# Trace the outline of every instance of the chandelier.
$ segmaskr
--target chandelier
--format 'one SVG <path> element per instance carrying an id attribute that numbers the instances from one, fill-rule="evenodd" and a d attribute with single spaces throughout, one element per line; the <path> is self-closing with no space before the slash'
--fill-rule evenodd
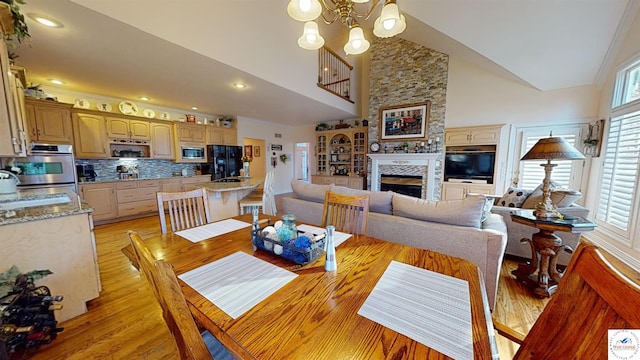
<path id="1" fill-rule="evenodd" d="M 373 0 L 368 9 L 357 9 L 357 4 L 369 3 L 369 0 L 291 0 L 287 8 L 289 16 L 298 21 L 305 22 L 303 34 L 298 40 L 298 45 L 302 48 L 310 50 L 318 49 L 324 45 L 324 40 L 319 32 L 317 23 L 313 21 L 319 17 L 328 25 L 338 20 L 349 29 L 349 40 L 344 46 L 345 54 L 361 54 L 368 50 L 370 43 L 366 39 L 357 19 L 368 19 L 376 6 L 381 0 Z M 403 32 L 406 27 L 405 17 L 399 13 L 399 9 L 395 0 L 385 0 L 381 15 L 375 20 L 373 32 L 378 37 L 385 38 L 394 36 Z"/>

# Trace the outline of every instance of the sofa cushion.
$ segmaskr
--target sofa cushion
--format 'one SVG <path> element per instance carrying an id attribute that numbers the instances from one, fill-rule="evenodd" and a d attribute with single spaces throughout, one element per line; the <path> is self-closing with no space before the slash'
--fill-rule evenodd
<path id="1" fill-rule="evenodd" d="M 522 207 L 525 201 L 532 191 L 530 190 L 516 188 L 510 187 L 507 191 L 498 201 L 497 205 L 502 206 L 518 208 Z"/>
<path id="2" fill-rule="evenodd" d="M 582 197 L 582 195 L 579 191 L 571 190 L 556 190 L 551 192 L 550 197 L 553 205 L 554 205 L 558 208 L 563 208 L 567 207 L 571 205 Z"/>
<path id="3" fill-rule="evenodd" d="M 329 191 L 331 185 L 325 185 L 311 184 L 304 182 L 295 180 L 291 182 L 291 186 L 295 197 L 304 200 L 314 202 L 324 203 L 325 195 L 326 192 Z"/>
<path id="4" fill-rule="evenodd" d="M 482 224 L 483 223 L 489 218 L 491 214 L 491 210 L 494 204 L 494 199 L 490 197 L 486 197 L 482 196 L 485 200 L 485 202 L 483 208 L 483 212 L 481 220 Z"/>
<path id="5" fill-rule="evenodd" d="M 392 200 L 394 193 L 390 191 L 385 192 L 361 190 L 353 189 L 341 186 L 331 185 L 330 187 L 330 191 L 341 195 L 350 196 L 355 196 L 370 195 L 370 212 L 373 212 L 392 215 Z"/>
<path id="6" fill-rule="evenodd" d="M 399 194 L 394 194 L 392 202 L 393 206 L 393 215 L 419 220 L 462 226 L 480 228 L 483 211 L 486 202 L 484 197 L 480 196 L 471 196 L 463 199 L 457 200 L 434 201 L 426 200 Z"/>

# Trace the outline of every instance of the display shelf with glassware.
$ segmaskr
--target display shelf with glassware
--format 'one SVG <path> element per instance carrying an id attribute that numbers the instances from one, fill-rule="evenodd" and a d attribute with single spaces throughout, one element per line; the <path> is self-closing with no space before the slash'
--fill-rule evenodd
<path id="1" fill-rule="evenodd" d="M 316 174 L 312 176 L 312 181 L 319 184 L 328 183 L 362 189 L 366 183 L 364 180 L 367 170 L 367 161 L 366 157 L 367 141 L 367 128 L 345 128 L 337 130 L 316 131 Z M 356 178 L 355 182 L 343 177 Z"/>

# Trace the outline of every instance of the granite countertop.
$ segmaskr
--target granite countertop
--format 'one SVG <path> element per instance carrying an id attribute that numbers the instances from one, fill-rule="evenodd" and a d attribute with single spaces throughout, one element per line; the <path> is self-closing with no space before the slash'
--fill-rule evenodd
<path id="1" fill-rule="evenodd" d="M 54 202 L 53 204 L 25 207 L 19 207 L 7 210 L 0 210 L 0 226 L 66 216 L 88 213 L 94 210 L 87 202 L 80 199 L 78 195 L 72 191 L 61 188 L 44 189 L 20 190 L 16 193 L 10 194 L 0 194 L 0 209 L 4 206 L 11 206 L 13 203 L 33 200 L 47 202 Z"/>
<path id="2" fill-rule="evenodd" d="M 84 181 L 78 182 L 78 185 L 91 184 L 107 183 L 116 182 L 128 182 L 132 181 L 155 180 L 178 179 L 188 179 L 193 178 L 206 177 L 210 178 L 212 175 L 194 175 L 192 176 L 166 176 L 146 177 L 142 176 L 137 178 L 121 179 L 117 177 L 111 178 L 100 178 L 93 181 Z"/>
<path id="3" fill-rule="evenodd" d="M 249 178 L 240 178 L 240 182 L 211 182 L 202 184 L 208 191 L 217 192 L 225 192 L 241 190 L 256 188 L 258 186 L 265 180 L 261 178 Z"/>

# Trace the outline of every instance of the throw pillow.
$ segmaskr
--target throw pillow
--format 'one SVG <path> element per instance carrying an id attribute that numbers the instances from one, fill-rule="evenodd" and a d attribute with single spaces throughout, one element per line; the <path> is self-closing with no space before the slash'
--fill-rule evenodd
<path id="1" fill-rule="evenodd" d="M 494 204 L 494 198 L 488 197 L 486 197 L 481 195 L 479 195 L 485 199 L 481 221 L 483 224 L 486 220 L 491 214 L 491 210 Z"/>
<path id="2" fill-rule="evenodd" d="M 324 203 L 325 193 L 329 190 L 331 185 L 325 185 L 311 184 L 296 180 L 292 180 L 291 185 L 292 189 L 296 198 L 303 200 L 320 203 Z"/>
<path id="3" fill-rule="evenodd" d="M 373 212 L 392 215 L 392 198 L 394 193 L 390 191 L 382 192 L 353 189 L 341 186 L 331 185 L 330 187 L 330 191 L 341 195 L 349 196 L 353 196 L 370 195 L 370 212 Z"/>
<path id="4" fill-rule="evenodd" d="M 501 198 L 498 202 L 498 205 L 501 206 L 518 208 L 522 207 L 522 206 L 527 198 L 531 194 L 531 190 L 522 189 L 514 188 L 510 187 L 507 191 Z"/>
<path id="5" fill-rule="evenodd" d="M 553 204 L 558 208 L 563 208 L 569 206 L 582 197 L 582 195 L 579 191 L 571 190 L 557 190 L 551 192 L 550 197 Z"/>
<path id="6" fill-rule="evenodd" d="M 393 215 L 419 220 L 470 227 L 480 228 L 483 209 L 486 203 L 484 196 L 473 196 L 458 200 L 431 201 L 394 193 L 392 202 L 393 204 Z"/>
<path id="7" fill-rule="evenodd" d="M 533 190 L 533 191 L 527 198 L 521 206 L 522 208 L 531 209 L 535 208 L 538 203 L 542 202 L 543 199 L 542 184 L 541 184 Z M 555 189 L 560 187 L 562 185 L 551 180 L 550 183 L 550 190 L 552 191 Z"/>

